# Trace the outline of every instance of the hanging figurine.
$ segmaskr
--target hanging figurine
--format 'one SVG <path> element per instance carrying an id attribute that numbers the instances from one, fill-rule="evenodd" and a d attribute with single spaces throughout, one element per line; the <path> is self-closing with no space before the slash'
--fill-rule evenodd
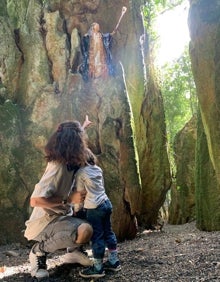
<path id="1" fill-rule="evenodd" d="M 114 68 L 112 64 L 112 53 L 111 55 L 112 36 L 114 35 L 118 28 L 122 18 L 127 10 L 127 8 L 123 6 L 122 10 L 121 15 L 117 24 L 113 32 L 104 34 L 100 32 L 100 27 L 98 23 L 92 23 L 92 24 L 87 34 L 84 35 L 82 41 L 81 46 L 83 58 L 83 62 L 79 67 L 79 71 L 83 77 L 84 80 L 87 81 L 91 78 L 91 79 L 100 78 L 105 78 L 109 75 L 114 75 Z"/>

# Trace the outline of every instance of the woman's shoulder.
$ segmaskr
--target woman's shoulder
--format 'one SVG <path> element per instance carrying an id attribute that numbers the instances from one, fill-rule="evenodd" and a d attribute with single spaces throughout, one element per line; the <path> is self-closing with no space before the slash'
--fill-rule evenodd
<path id="1" fill-rule="evenodd" d="M 47 167 L 52 168 L 62 168 L 64 165 L 56 161 L 51 161 L 47 163 Z"/>
<path id="2" fill-rule="evenodd" d="M 49 163 L 48 161 L 46 168 L 46 172 L 49 171 L 57 171 L 61 170 L 65 168 L 65 165 L 62 164 L 56 161 L 50 161 Z"/>

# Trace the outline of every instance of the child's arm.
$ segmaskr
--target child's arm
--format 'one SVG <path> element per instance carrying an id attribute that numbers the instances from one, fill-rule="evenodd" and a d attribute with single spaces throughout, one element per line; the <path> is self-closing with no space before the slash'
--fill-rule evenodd
<path id="1" fill-rule="evenodd" d="M 88 115 L 86 115 L 85 120 L 82 126 L 83 130 L 87 127 L 93 123 L 89 120 Z"/>

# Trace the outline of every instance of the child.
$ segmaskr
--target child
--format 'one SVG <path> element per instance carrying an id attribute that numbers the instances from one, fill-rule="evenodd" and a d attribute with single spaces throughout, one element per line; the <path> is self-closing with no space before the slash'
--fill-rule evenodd
<path id="1" fill-rule="evenodd" d="M 79 272 L 81 277 L 88 278 L 92 277 L 96 278 L 105 276 L 104 269 L 108 270 L 117 271 L 121 270 L 120 262 L 119 262 L 117 250 L 117 240 L 111 226 L 111 221 L 112 205 L 108 197 L 105 192 L 103 176 L 103 173 L 100 167 L 96 165 L 96 158 L 92 152 L 87 148 L 87 165 L 78 170 L 75 176 L 75 181 L 74 185 L 77 191 L 87 190 L 84 202 L 84 207 L 86 210 L 86 218 L 93 228 L 93 235 L 91 239 L 94 262 L 93 266 Z M 103 261 L 106 245 L 108 249 L 108 259 L 103 265 Z M 74 205 L 74 210 L 79 211 L 79 205 Z"/>

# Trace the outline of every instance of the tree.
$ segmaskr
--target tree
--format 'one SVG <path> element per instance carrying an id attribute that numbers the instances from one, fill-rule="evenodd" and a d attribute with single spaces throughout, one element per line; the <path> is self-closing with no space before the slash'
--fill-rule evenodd
<path id="1" fill-rule="evenodd" d="M 161 77 L 162 81 L 161 86 L 164 102 L 166 120 L 168 137 L 169 142 L 172 143 L 174 138 L 176 134 L 185 124 L 197 111 L 197 100 L 196 96 L 195 85 L 192 74 L 191 69 L 191 65 L 189 57 L 188 49 L 186 47 L 185 50 L 181 57 L 174 61 L 165 65 L 164 66 L 161 71 Z"/>

